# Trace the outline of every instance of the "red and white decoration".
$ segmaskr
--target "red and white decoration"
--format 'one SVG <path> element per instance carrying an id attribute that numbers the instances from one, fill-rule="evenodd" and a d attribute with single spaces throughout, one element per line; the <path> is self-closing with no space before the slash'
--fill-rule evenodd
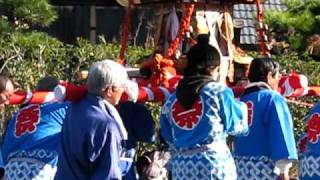
<path id="1" fill-rule="evenodd" d="M 174 102 L 172 107 L 172 111 L 173 121 L 176 125 L 178 127 L 185 130 L 191 130 L 195 128 L 198 124 L 200 122 L 201 116 L 203 113 L 203 104 L 201 99 L 198 99 L 194 104 L 191 109 L 185 110 L 185 108 L 177 101 Z"/>
<path id="2" fill-rule="evenodd" d="M 76 100 L 80 99 L 87 94 L 87 87 L 83 85 L 75 85 L 64 82 L 56 87 L 55 92 L 27 92 L 19 91 L 14 93 L 10 98 L 10 104 L 14 105 L 17 104 L 38 104 L 52 101 L 57 100 Z M 167 86 L 153 86 L 143 81 L 134 82 L 128 80 L 126 90 L 121 99 L 123 101 L 145 102 L 149 101 L 154 102 L 164 102 L 172 92 L 174 92 L 179 82 L 183 77 L 178 75 L 167 80 Z M 308 82 L 307 78 L 303 75 L 294 73 L 290 73 L 280 79 L 279 86 L 279 92 L 286 97 L 314 96 L 320 97 L 320 86 L 308 86 Z M 231 87 L 236 97 L 238 97 L 244 92 L 244 87 L 240 86 Z"/>
<path id="3" fill-rule="evenodd" d="M 18 137 L 19 137 L 26 133 L 32 133 L 36 131 L 37 125 L 40 121 L 40 105 L 35 104 L 33 105 L 28 106 L 21 110 L 17 116 L 17 118 L 15 126 L 15 136 Z"/>

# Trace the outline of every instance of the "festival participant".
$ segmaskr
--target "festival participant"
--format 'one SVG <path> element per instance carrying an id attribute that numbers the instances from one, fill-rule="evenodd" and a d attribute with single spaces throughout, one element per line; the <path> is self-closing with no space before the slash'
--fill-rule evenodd
<path id="1" fill-rule="evenodd" d="M 117 108 L 122 119 L 125 127 L 128 133 L 128 140 L 124 144 L 124 149 L 121 155 L 120 160 L 121 161 L 120 166 L 123 175 L 122 179 L 132 180 L 137 179 L 136 177 L 134 157 L 135 157 L 136 151 L 137 142 L 142 142 L 151 143 L 155 142 L 155 125 L 151 113 L 145 105 L 141 103 L 136 103 L 128 101 L 123 101 L 118 104 Z M 69 92 L 68 93 L 70 97 L 71 95 L 70 93 L 79 97 L 75 99 L 69 98 L 69 100 L 74 101 L 78 101 L 86 96 L 87 92 L 86 86 L 82 91 L 82 93 L 80 89 Z M 126 85 L 126 94 L 130 89 L 129 80 Z"/>
<path id="2" fill-rule="evenodd" d="M 306 133 L 304 134 L 299 143 L 299 174 L 300 180 L 319 180 L 320 178 L 320 170 L 319 166 L 320 162 L 320 111 L 320 102 L 319 102 L 311 109 L 308 116 L 306 117 L 307 129 Z"/>
<path id="3" fill-rule="evenodd" d="M 5 178 L 9 180 L 12 179 L 42 179 L 49 180 L 54 178 L 58 159 L 58 148 L 60 137 L 60 133 L 63 121 L 64 121 L 68 105 L 67 103 L 49 102 L 50 103 L 38 104 L 29 104 L 19 109 L 10 120 L 7 128 L 5 134 L 2 147 L 3 156 L 5 167 Z M 59 79 L 49 76 L 39 80 L 36 89 L 38 91 L 53 91 L 54 87 L 59 83 Z"/>
<path id="4" fill-rule="evenodd" d="M 228 134 L 236 135 L 247 131 L 247 109 L 245 104 L 235 100 L 232 90 L 222 83 L 217 82 L 219 73 L 220 57 L 218 52 L 215 48 L 208 44 L 209 39 L 207 35 L 198 35 L 198 43 L 191 48 L 187 54 L 188 64 L 184 72 L 184 77 L 179 83 L 176 93 L 172 94 L 163 106 L 160 119 L 161 130 L 161 134 L 172 150 L 170 164 L 173 179 L 197 179 L 201 180 L 206 179 L 223 179 L 230 180 L 237 179 L 235 164 L 228 147 L 226 141 Z"/>
<path id="5" fill-rule="evenodd" d="M 0 106 L 3 107 L 3 106 L 8 104 L 9 102 L 10 97 L 13 93 L 14 91 L 14 87 L 12 82 L 8 77 L 1 75 L 0 76 Z"/>
<path id="6" fill-rule="evenodd" d="M 1 75 L 0 76 L 0 107 L 2 107 L 7 104 L 9 103 L 10 96 L 13 94 L 14 88 L 13 84 L 10 79 L 5 76 Z M 4 175 L 4 167 L 2 153 L 1 148 L 0 150 L 0 180 Z"/>
<path id="7" fill-rule="evenodd" d="M 87 179 L 97 179 L 102 180 L 121 179 L 122 176 L 120 166 L 120 157 L 122 150 L 121 140 L 127 140 L 127 132 L 124 126 L 121 118 L 114 106 L 118 104 L 120 98 L 124 91 L 128 76 L 124 67 L 112 60 L 105 60 L 94 63 L 89 72 L 87 81 L 88 95 L 77 102 L 72 102 L 62 129 L 62 135 L 59 153 L 58 169 L 55 179 L 59 180 L 66 179 L 70 180 Z"/>
<path id="8" fill-rule="evenodd" d="M 280 174 L 282 179 L 289 179 L 288 172 L 293 160 L 297 159 L 296 147 L 293 130 L 293 124 L 291 115 L 287 104 L 283 96 L 282 96 L 276 91 L 280 77 L 279 71 L 280 67 L 276 61 L 270 58 L 256 58 L 251 63 L 248 77 L 250 82 L 245 88 L 244 94 L 239 99 L 248 105 L 248 117 L 249 131 L 244 137 L 235 137 L 234 142 L 234 156 L 237 167 L 238 179 L 278 179 Z"/>

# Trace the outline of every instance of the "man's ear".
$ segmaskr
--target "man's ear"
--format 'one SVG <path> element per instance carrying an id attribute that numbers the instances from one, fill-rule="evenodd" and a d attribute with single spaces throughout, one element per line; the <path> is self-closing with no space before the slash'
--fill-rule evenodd
<path id="1" fill-rule="evenodd" d="M 214 70 L 215 71 L 218 73 L 220 73 L 220 66 L 216 66 Z"/>
<path id="2" fill-rule="evenodd" d="M 213 78 L 215 81 L 219 81 L 218 80 L 220 73 L 220 66 L 216 66 L 213 70 L 211 70 L 210 74 Z"/>
<path id="3" fill-rule="evenodd" d="M 104 96 L 107 97 L 111 97 L 113 92 L 113 88 L 111 87 L 106 87 L 105 91 L 104 92 Z"/>
<path id="4" fill-rule="evenodd" d="M 272 84 L 274 78 L 273 77 L 271 72 L 268 72 L 266 79 L 267 80 L 267 84 L 270 84 L 268 85 Z"/>

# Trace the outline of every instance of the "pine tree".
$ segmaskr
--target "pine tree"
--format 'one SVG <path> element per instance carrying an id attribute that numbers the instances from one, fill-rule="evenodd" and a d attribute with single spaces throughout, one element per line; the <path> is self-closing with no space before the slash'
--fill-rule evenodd
<path id="1" fill-rule="evenodd" d="M 280 28 L 283 28 L 287 30 L 287 38 L 291 46 L 295 50 L 302 51 L 306 49 L 308 45 L 306 40 L 310 37 L 315 34 L 320 34 L 320 0 L 309 0 L 305 1 L 299 0 L 286 0 L 285 2 L 288 8 L 287 11 L 281 12 L 274 11 L 270 11 L 266 12 L 266 20 L 267 24 L 271 27 L 271 30 L 276 31 Z"/>
<path id="2" fill-rule="evenodd" d="M 7 32 L 10 28 L 16 30 L 25 30 L 31 27 L 47 27 L 57 18 L 57 14 L 53 7 L 48 2 L 48 0 L 0 0 L 0 16 L 1 14 L 0 21 L 0 33 Z"/>

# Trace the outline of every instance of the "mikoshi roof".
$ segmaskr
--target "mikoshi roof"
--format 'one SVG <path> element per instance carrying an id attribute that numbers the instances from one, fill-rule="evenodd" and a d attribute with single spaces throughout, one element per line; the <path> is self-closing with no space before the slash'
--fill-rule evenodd
<path id="1" fill-rule="evenodd" d="M 236 4 L 234 5 L 233 14 L 233 18 L 235 19 L 239 19 L 243 20 L 243 27 L 241 30 L 240 43 L 243 44 L 257 44 L 257 40 L 256 25 L 255 26 L 256 18 L 256 5 L 254 4 Z M 287 8 L 284 2 L 286 0 L 266 0 L 263 4 L 263 11 L 270 10 L 285 11 Z"/>

